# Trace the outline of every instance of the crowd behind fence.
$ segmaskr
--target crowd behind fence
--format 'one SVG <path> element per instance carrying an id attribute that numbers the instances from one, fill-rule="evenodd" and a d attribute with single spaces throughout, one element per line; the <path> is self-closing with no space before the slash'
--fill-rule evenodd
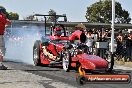
<path id="1" fill-rule="evenodd" d="M 108 58 L 108 52 L 110 52 L 111 40 L 111 34 L 108 33 L 110 32 L 104 31 L 100 31 L 89 30 L 85 31 L 87 38 L 87 39 L 86 43 L 88 47 L 89 47 L 92 54 L 95 54 L 100 56 L 104 58 Z M 116 35 L 115 33 L 114 46 L 114 55 L 118 61 L 119 60 L 120 60 L 124 58 L 125 61 L 132 61 L 132 33 L 122 33 L 120 30 L 120 32 L 118 31 Z"/>

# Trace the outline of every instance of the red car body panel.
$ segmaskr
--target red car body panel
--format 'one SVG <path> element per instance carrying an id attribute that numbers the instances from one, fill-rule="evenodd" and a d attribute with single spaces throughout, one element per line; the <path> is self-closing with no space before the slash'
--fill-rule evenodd
<path id="1" fill-rule="evenodd" d="M 83 63 L 82 66 L 82 67 L 86 69 L 90 69 L 95 70 L 93 69 L 107 68 L 108 66 L 108 61 L 107 61 L 104 59 L 98 56 L 94 55 L 82 54 L 77 55 L 77 57 L 81 59 L 79 59 L 79 62 Z"/>
<path id="2" fill-rule="evenodd" d="M 82 67 L 83 68 L 91 70 L 99 69 L 103 68 L 107 68 L 108 66 L 108 62 L 104 59 L 98 56 L 94 55 L 90 55 L 83 53 L 85 54 L 79 54 L 73 57 L 72 58 L 72 62 L 74 62 L 70 65 L 73 67 L 76 67 L 76 63 L 78 60 L 81 65 Z"/>
<path id="3" fill-rule="evenodd" d="M 40 63 L 43 64 L 48 64 L 46 65 L 50 64 L 50 62 L 48 58 L 44 55 L 42 48 L 42 44 L 40 44 Z"/>
<path id="4" fill-rule="evenodd" d="M 61 52 L 63 50 L 63 46 L 65 45 L 61 44 L 58 44 L 50 43 L 48 47 L 47 46 L 47 50 L 52 51 L 53 55 L 58 55 L 58 52 Z"/>
<path id="5" fill-rule="evenodd" d="M 41 57 L 41 64 L 49 65 L 50 63 L 49 59 L 45 56 L 43 54 Z"/>

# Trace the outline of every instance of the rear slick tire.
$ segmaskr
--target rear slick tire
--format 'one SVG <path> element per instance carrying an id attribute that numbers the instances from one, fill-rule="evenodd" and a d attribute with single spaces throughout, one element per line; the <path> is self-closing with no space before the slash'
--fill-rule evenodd
<path id="1" fill-rule="evenodd" d="M 33 57 L 34 65 L 36 66 L 40 66 L 41 65 L 40 56 L 40 49 L 41 41 L 40 40 L 36 40 L 33 47 Z"/>

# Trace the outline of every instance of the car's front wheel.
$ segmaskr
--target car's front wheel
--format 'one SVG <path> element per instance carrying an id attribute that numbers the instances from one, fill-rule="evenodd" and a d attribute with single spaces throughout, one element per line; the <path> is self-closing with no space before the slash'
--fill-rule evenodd
<path id="1" fill-rule="evenodd" d="M 112 72 L 114 64 L 114 58 L 112 54 L 109 54 L 108 57 L 107 62 L 108 60 L 108 69 L 107 67 L 106 72 Z"/>
<path id="2" fill-rule="evenodd" d="M 71 56 L 69 51 L 68 50 L 63 53 L 62 62 L 63 67 L 64 71 L 69 72 L 71 67 Z"/>

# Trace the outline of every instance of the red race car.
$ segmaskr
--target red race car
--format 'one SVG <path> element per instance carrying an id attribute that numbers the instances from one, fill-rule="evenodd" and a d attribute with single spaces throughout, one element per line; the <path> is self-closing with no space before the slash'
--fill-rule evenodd
<path id="1" fill-rule="evenodd" d="M 64 70 L 67 71 L 68 71 L 72 68 L 78 69 L 80 66 L 85 69 L 88 70 L 104 69 L 107 70 L 109 69 L 109 62 L 106 60 L 98 56 L 94 55 L 90 55 L 88 49 L 88 48 L 85 44 L 86 38 L 85 33 L 82 32 L 84 31 L 77 30 L 74 32 L 69 36 L 68 35 L 64 26 L 65 25 L 56 24 L 50 28 L 50 34 L 41 38 L 41 40 L 36 40 L 33 47 L 33 59 L 35 66 L 43 64 L 44 65 L 53 65 L 53 66 L 57 64 L 61 64 L 62 65 Z M 74 42 L 75 38 L 76 39 L 80 41 L 77 43 Z"/>

